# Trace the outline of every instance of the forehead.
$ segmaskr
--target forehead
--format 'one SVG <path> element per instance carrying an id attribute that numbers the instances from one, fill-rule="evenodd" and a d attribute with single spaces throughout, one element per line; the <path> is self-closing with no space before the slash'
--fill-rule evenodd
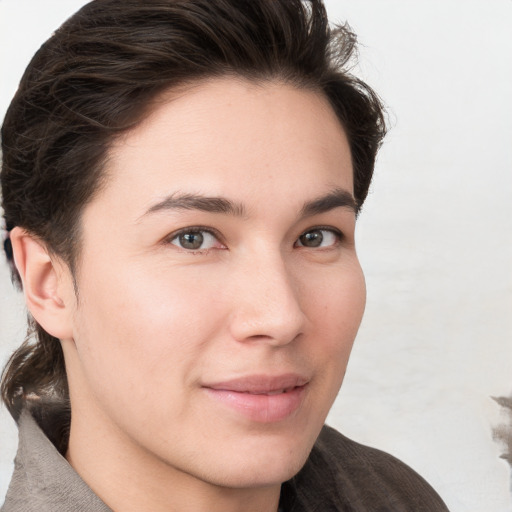
<path id="1" fill-rule="evenodd" d="M 139 216 L 155 201 L 176 192 L 226 196 L 243 203 L 258 197 L 278 198 L 280 194 L 303 196 L 309 191 L 316 196 L 328 189 L 342 188 L 352 192 L 352 167 L 349 147 L 344 131 L 332 108 L 322 94 L 281 83 L 267 82 L 254 83 L 242 79 L 224 78 L 206 81 L 185 89 L 168 91 L 157 98 L 148 117 L 134 129 L 117 140 L 111 149 L 107 165 L 108 183 L 102 194 L 112 209 L 118 206 L 126 215 Z"/>

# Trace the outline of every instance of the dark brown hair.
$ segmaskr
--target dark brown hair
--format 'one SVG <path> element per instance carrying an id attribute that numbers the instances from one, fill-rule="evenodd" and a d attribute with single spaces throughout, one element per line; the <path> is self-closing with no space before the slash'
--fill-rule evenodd
<path id="1" fill-rule="evenodd" d="M 348 26 L 329 27 L 322 0 L 95 0 L 86 5 L 65 23 L 38 51 L 29 65 L 6 115 L 2 130 L 3 160 L 1 174 L 3 205 L 7 231 L 18 225 L 40 239 L 52 253 L 63 259 L 74 273 L 80 246 L 80 219 L 82 210 L 101 186 L 109 147 L 117 136 L 142 120 L 151 101 L 159 92 L 209 77 L 234 75 L 254 80 L 277 80 L 317 91 L 328 99 L 346 131 L 353 163 L 355 197 L 359 207 L 364 203 L 372 176 L 376 153 L 386 130 L 381 103 L 373 91 L 349 72 L 356 41 Z M 63 355 L 59 341 L 29 319 L 34 335 L 15 352 L 4 371 L 1 387 L 2 398 L 16 420 L 23 407 L 37 407 L 38 414 L 45 415 L 51 402 L 67 406 L 68 394 Z M 12 262 L 12 249 L 7 239 L 5 246 L 8 259 Z M 13 279 L 19 283 L 19 276 L 13 267 Z"/>

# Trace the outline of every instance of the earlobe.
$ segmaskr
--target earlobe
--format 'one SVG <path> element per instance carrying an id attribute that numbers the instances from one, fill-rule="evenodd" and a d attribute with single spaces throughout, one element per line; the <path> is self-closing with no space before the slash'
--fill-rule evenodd
<path id="1" fill-rule="evenodd" d="M 60 264 L 51 257 L 44 244 L 31 234 L 19 227 L 15 227 L 10 234 L 15 263 L 21 278 L 26 303 L 30 312 L 39 325 L 50 334 L 62 340 L 72 338 L 71 305 L 64 299 L 70 295 L 66 291 L 67 285 L 64 269 L 64 264 Z"/>

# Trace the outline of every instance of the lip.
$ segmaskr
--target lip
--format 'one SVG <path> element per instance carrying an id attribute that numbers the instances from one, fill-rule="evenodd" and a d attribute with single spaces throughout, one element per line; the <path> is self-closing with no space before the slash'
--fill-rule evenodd
<path id="1" fill-rule="evenodd" d="M 202 386 L 211 398 L 253 421 L 261 423 L 270 423 L 283 421 L 297 411 L 302 404 L 309 379 L 296 374 L 284 374 L 276 376 L 258 375 L 247 376 L 231 380 L 207 384 Z"/>

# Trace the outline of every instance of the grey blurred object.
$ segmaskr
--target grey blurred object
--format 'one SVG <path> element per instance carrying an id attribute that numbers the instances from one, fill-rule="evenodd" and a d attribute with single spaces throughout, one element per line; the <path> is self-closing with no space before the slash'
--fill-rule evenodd
<path id="1" fill-rule="evenodd" d="M 499 405 L 506 409 L 506 413 L 509 418 L 508 424 L 501 425 L 494 428 L 493 435 L 494 440 L 503 443 L 507 451 L 507 452 L 500 456 L 504 459 L 512 466 L 512 396 L 510 397 L 492 397 Z"/>

